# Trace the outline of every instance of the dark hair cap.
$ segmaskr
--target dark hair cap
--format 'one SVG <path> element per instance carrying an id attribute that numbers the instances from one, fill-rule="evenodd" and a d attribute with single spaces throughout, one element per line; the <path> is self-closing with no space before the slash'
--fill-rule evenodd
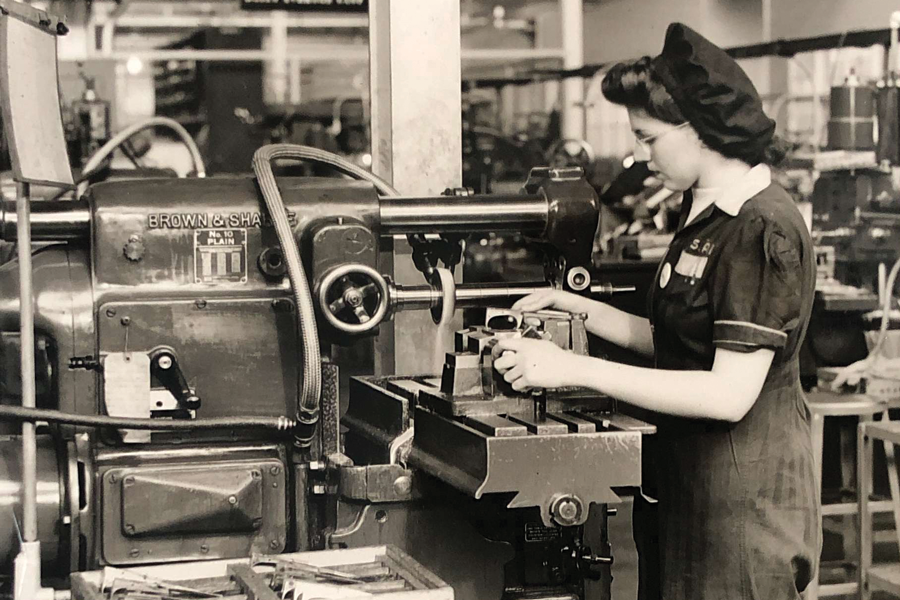
<path id="1" fill-rule="evenodd" d="M 668 28 L 663 49 L 660 55 L 653 59 L 652 66 L 678 107 L 704 142 L 711 148 L 723 154 L 743 159 L 751 163 L 758 162 L 773 139 L 776 123 L 765 115 L 757 90 L 742 68 L 723 50 L 683 23 L 671 23 Z"/>

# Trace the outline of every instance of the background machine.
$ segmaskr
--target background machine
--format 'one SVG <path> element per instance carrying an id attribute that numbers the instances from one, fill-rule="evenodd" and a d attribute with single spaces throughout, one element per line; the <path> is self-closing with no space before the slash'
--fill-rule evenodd
<path id="1" fill-rule="evenodd" d="M 0 267 L 0 418 L 0 571 L 11 573 L 21 547 L 38 543 L 45 577 L 111 565 L 119 567 L 388 543 L 404 548 L 454 587 L 459 598 L 568 598 L 609 596 L 611 558 L 605 532 L 607 505 L 618 499 L 613 489 L 640 484 L 641 436 L 651 428 L 618 413 L 615 401 L 573 389 L 522 395 L 507 389 L 491 367 L 493 339 L 511 335 L 539 336 L 577 352 L 588 352 L 582 316 L 551 312 L 488 311 L 487 323 L 458 332 L 441 374 L 353 377 L 343 399 L 338 348 L 367 343 L 385 320 L 400 310 L 431 309 L 438 315 L 459 308 L 508 304 L 511 299 L 550 285 L 584 294 L 616 291 L 592 281 L 588 268 L 598 211 L 597 196 L 578 169 L 535 169 L 519 194 L 485 197 L 458 190 L 442 197 L 397 197 L 385 182 L 329 154 L 299 146 L 267 146 L 254 155 L 255 177 L 120 181 L 95 184 L 80 200 L 28 202 L 28 185 L 0 211 L 0 237 L 24 246 L 19 260 Z M 458 261 L 461 238 L 478 231 L 523 231 L 542 245 L 546 255 L 546 280 L 516 284 L 455 284 L 443 269 Z M 423 284 L 400 286 L 379 272 L 381 238 L 411 235 Z M 62 31 L 47 14 L 4 2 L 7 41 L 18 32 L 54 36 Z M 350 179 L 275 178 L 272 166 L 286 159 L 328 164 Z M 19 181 L 34 181 L 21 161 L 33 149 L 21 135 L 9 137 L 18 145 Z M 34 386 L 18 374 L 33 352 Z M 31 315 L 33 305 L 35 343 L 18 326 Z M 24 107 L 10 106 L 6 97 L 6 129 Z M 409 340 L 431 353 L 433 340 Z M 28 512 L 36 516 L 36 532 L 28 533 Z"/>

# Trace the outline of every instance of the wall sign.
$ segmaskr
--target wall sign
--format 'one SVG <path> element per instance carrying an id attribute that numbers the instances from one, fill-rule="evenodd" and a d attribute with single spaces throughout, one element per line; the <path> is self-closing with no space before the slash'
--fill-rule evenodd
<path id="1" fill-rule="evenodd" d="M 368 12 L 368 0 L 241 0 L 241 8 L 245 10 L 286 10 L 302 12 Z"/>

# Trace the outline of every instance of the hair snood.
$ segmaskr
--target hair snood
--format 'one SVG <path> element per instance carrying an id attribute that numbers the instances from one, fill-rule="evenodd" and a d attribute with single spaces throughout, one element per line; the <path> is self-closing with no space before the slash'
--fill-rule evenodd
<path id="1" fill-rule="evenodd" d="M 724 156 L 741 160 L 751 165 L 762 163 L 777 164 L 786 154 L 786 144 L 774 136 L 775 124 L 764 112 L 756 89 L 741 67 L 723 50 L 690 28 L 679 23 L 669 25 L 662 53 L 654 58 L 645 57 L 633 62 L 620 63 L 611 68 L 602 84 L 603 95 L 610 101 L 628 108 L 644 110 L 652 117 L 668 123 L 678 124 L 688 121 L 706 146 Z"/>

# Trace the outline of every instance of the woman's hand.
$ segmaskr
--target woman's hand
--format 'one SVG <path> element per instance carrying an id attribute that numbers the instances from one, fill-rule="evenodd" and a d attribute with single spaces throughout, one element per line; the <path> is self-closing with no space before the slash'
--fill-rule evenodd
<path id="1" fill-rule="evenodd" d="M 499 340 L 493 351 L 495 357 L 494 366 L 514 390 L 522 392 L 535 388 L 555 388 L 576 385 L 572 375 L 577 356 L 548 341 L 523 338 L 506 338 Z"/>
<path id="2" fill-rule="evenodd" d="M 548 308 L 552 308 L 573 313 L 582 312 L 587 312 L 588 304 L 590 300 L 572 293 L 555 289 L 545 289 L 533 293 L 521 298 L 513 304 L 512 308 L 516 310 L 529 311 L 534 311 Z"/>

